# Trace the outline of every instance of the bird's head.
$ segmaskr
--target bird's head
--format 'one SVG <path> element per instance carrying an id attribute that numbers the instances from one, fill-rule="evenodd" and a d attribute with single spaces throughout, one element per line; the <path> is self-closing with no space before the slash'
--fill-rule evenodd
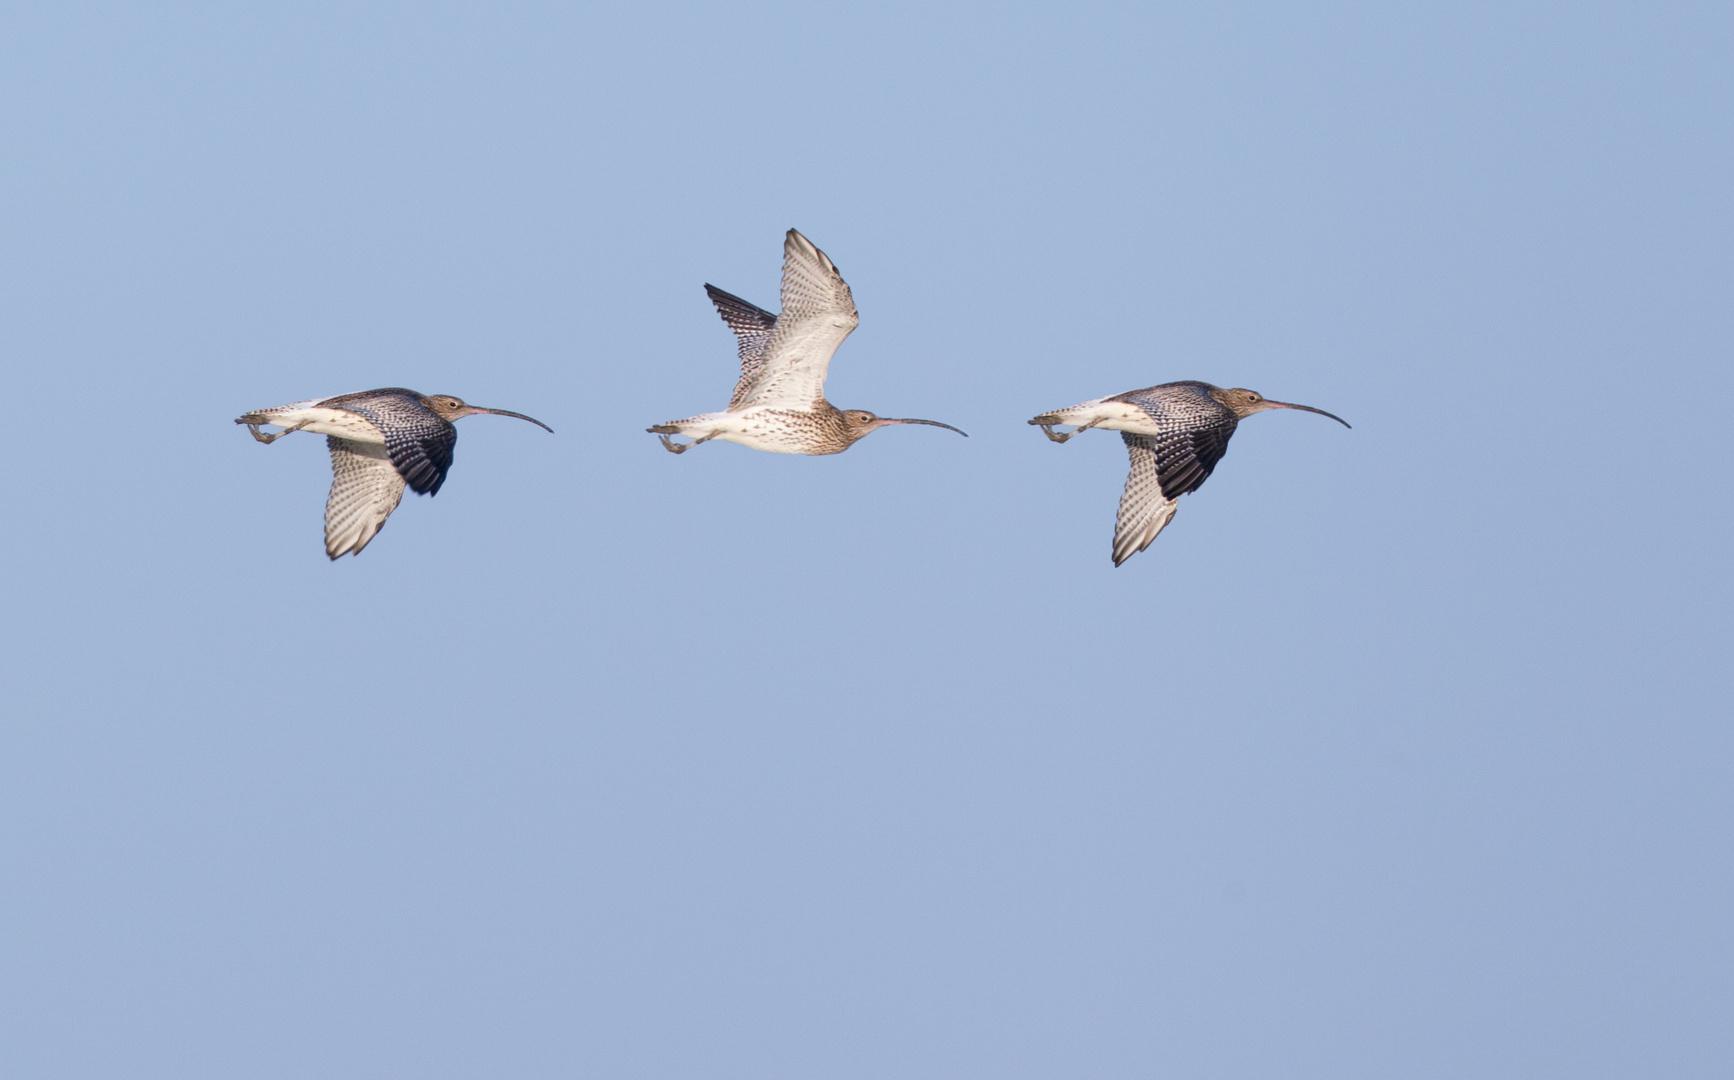
<path id="1" fill-rule="evenodd" d="M 907 424 L 934 426 L 954 431 L 967 437 L 966 433 L 950 425 L 934 421 L 919 419 L 884 418 L 865 410 L 840 410 L 846 435 L 851 443 L 884 426 Z"/>
<path id="2" fill-rule="evenodd" d="M 1293 409 L 1312 412 L 1328 417 L 1348 427 L 1348 423 L 1335 415 L 1313 407 L 1271 400 L 1254 391 L 1242 388 L 1213 389 L 1212 396 L 1235 413 L 1238 418 L 1244 418 L 1254 413 L 1271 409 Z"/>
<path id="3" fill-rule="evenodd" d="M 552 429 L 538 420 L 515 412 L 471 406 L 456 397 L 448 395 L 432 395 L 423 399 L 428 408 L 448 422 L 470 415 L 487 414 L 509 416 L 530 422 L 552 433 Z"/>

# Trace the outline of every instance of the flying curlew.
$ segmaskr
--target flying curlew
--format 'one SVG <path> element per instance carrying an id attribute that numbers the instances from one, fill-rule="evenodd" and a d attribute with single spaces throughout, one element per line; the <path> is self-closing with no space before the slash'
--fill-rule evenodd
<path id="1" fill-rule="evenodd" d="M 936 426 L 966 434 L 953 426 L 929 420 L 884 418 L 864 410 L 840 410 L 824 398 L 824 383 L 833 353 L 860 321 L 849 288 L 830 259 L 796 230 L 787 231 L 781 290 L 781 313 L 775 315 L 707 283 L 706 290 L 725 322 L 737 334 L 742 373 L 726 411 L 703 414 L 650 427 L 669 451 L 677 454 L 716 438 L 775 453 L 824 455 L 840 453 L 871 432 L 885 426 L 907 424 Z M 675 443 L 670 435 L 690 436 L 692 443 Z"/>
<path id="2" fill-rule="evenodd" d="M 1028 422 L 1042 427 L 1048 438 L 1059 444 L 1093 427 L 1120 431 L 1130 454 L 1130 470 L 1117 515 L 1112 555 L 1115 567 L 1149 546 L 1174 515 L 1178 497 L 1201 487 L 1223 455 L 1240 419 L 1267 409 L 1295 409 L 1321 414 L 1350 427 L 1342 418 L 1312 407 L 1269 400 L 1255 392 L 1240 388 L 1224 389 L 1199 381 L 1180 381 L 1097 399 L 1037 416 Z M 1058 425 L 1075 425 L 1074 430 L 1060 435 L 1052 429 Z"/>
<path id="3" fill-rule="evenodd" d="M 426 396 L 404 388 L 386 388 L 294 403 L 247 413 L 234 422 L 248 426 L 254 438 L 266 445 L 300 429 L 326 435 L 334 473 L 325 516 L 326 554 L 334 561 L 344 554 L 360 554 L 400 503 L 406 482 L 418 494 L 434 495 L 442 487 L 452 463 L 457 434 L 453 421 L 476 413 L 516 417 L 552 431 L 539 421 L 519 413 L 471 406 L 452 396 Z M 266 424 L 284 428 L 268 435 L 259 429 Z"/>

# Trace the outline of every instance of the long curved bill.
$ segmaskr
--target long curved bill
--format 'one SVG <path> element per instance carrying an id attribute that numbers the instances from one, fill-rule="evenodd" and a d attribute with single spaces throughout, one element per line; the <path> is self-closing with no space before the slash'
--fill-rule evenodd
<path id="1" fill-rule="evenodd" d="M 1265 404 L 1277 407 L 1307 411 L 1328 417 L 1342 424 L 1348 429 L 1353 427 L 1337 416 L 1323 410 L 1303 405 L 1281 402 L 1265 399 Z"/>
<path id="2" fill-rule="evenodd" d="M 475 413 L 499 415 L 517 418 L 534 424 L 553 434 L 552 429 L 540 421 L 526 415 L 504 410 L 467 406 L 470 412 Z"/>
<path id="3" fill-rule="evenodd" d="M 968 437 L 966 433 L 950 425 L 929 420 L 917 419 L 903 419 L 881 418 L 882 422 L 886 424 L 915 424 L 939 427 L 956 432 L 961 435 Z"/>

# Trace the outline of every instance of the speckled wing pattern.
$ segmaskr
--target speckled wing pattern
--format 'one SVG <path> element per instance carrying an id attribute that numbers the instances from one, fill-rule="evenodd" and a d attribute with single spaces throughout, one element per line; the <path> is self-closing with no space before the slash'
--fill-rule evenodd
<path id="1" fill-rule="evenodd" d="M 1177 503 L 1164 495 L 1158 476 L 1156 441 L 1152 437 L 1121 432 L 1130 456 L 1130 470 L 1117 513 L 1112 554 L 1113 562 L 1116 567 L 1148 546 L 1173 517 Z"/>
<path id="2" fill-rule="evenodd" d="M 1200 488 L 1225 453 L 1228 440 L 1235 429 L 1237 422 L 1231 415 L 1225 422 L 1206 428 L 1190 428 L 1164 433 L 1156 437 L 1156 460 L 1162 491 L 1166 497 L 1175 498 Z"/>
<path id="3" fill-rule="evenodd" d="M 326 399 L 321 406 L 345 408 L 367 419 L 384 434 L 386 454 L 410 488 L 420 494 L 435 495 L 444 482 L 452 462 L 457 435 L 456 428 L 424 405 L 419 394 L 403 388 L 389 388 Z"/>
<path id="4" fill-rule="evenodd" d="M 762 365 L 766 345 L 777 320 L 777 316 L 743 299 L 706 283 L 705 287 L 709 297 L 724 321 L 737 336 L 741 373 L 734 395 L 736 400 L 752 385 Z"/>
<path id="5" fill-rule="evenodd" d="M 325 518 L 326 553 L 333 561 L 345 554 L 358 554 L 366 547 L 401 501 L 405 482 L 382 445 L 358 442 L 328 435 L 327 440 L 333 468 L 333 481 L 328 500 Z"/>
<path id="6" fill-rule="evenodd" d="M 757 406 L 812 411 L 823 399 L 824 383 L 833 354 L 859 321 L 850 290 L 829 258 L 796 230 L 790 229 L 786 237 L 781 293 L 781 310 L 765 346 L 761 365 L 751 382 L 743 378 L 729 409 Z"/>
<path id="7" fill-rule="evenodd" d="M 1136 404 L 1157 421 L 1159 433 L 1153 436 L 1121 432 L 1130 457 L 1130 470 L 1116 519 L 1113 558 L 1116 567 L 1149 545 L 1174 516 L 1177 498 L 1200 488 L 1222 457 L 1239 420 L 1232 411 L 1210 396 L 1204 384 L 1178 383 L 1122 394 L 1115 398 Z"/>
<path id="8" fill-rule="evenodd" d="M 1164 385 L 1118 395 L 1114 399 L 1137 405 L 1156 421 L 1158 433 L 1155 437 L 1156 464 L 1163 494 L 1170 500 L 1196 490 L 1202 485 L 1225 454 L 1227 444 L 1239 424 L 1234 412 L 1211 396 L 1207 384 L 1184 382 Z"/>

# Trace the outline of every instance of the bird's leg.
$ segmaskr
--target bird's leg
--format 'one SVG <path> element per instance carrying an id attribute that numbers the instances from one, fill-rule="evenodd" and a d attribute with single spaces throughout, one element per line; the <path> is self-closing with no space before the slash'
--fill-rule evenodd
<path id="1" fill-rule="evenodd" d="M 659 434 L 663 447 L 673 453 L 680 454 L 696 446 L 715 438 L 721 431 L 714 430 L 688 444 L 677 444 L 666 434 Z"/>
<path id="2" fill-rule="evenodd" d="M 1054 430 L 1054 425 L 1046 424 L 1040 425 L 1046 435 L 1051 441 L 1062 444 L 1079 434 L 1096 426 L 1102 422 L 1099 418 L 1079 427 L 1068 433 L 1056 434 Z"/>
<path id="3" fill-rule="evenodd" d="M 267 445 L 306 426 L 309 421 L 303 421 L 271 435 L 260 431 L 262 424 L 252 423 L 247 424 L 253 437 L 258 441 Z"/>

